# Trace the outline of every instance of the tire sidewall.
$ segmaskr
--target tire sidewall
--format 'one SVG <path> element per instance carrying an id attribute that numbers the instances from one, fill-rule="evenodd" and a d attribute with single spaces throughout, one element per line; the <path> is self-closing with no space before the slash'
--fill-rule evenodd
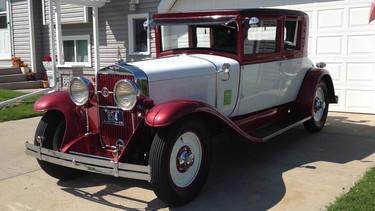
<path id="1" fill-rule="evenodd" d="M 205 126 L 198 121 L 194 120 L 184 120 L 186 121 L 181 121 L 171 127 L 161 129 L 157 132 L 157 136 L 159 136 L 160 140 L 164 141 L 165 147 L 161 156 L 161 165 L 165 165 L 161 172 L 159 179 L 155 177 L 151 174 L 151 183 L 154 187 L 155 194 L 164 201 L 170 204 L 177 205 L 181 205 L 187 203 L 197 196 L 203 187 L 208 174 L 210 159 L 210 145 L 209 136 L 205 127 Z M 200 143 L 202 155 L 201 156 L 201 161 L 199 169 L 193 181 L 187 186 L 182 188 L 177 186 L 172 179 L 169 166 L 172 152 L 174 146 L 180 136 L 187 132 L 193 132 L 198 138 Z M 160 166 L 153 165 L 151 161 L 151 169 L 158 168 L 163 168 Z M 160 185 L 164 185 L 162 193 L 157 190 Z M 150 159 L 154 159 L 152 155 L 154 153 L 150 153 Z"/>
<path id="2" fill-rule="evenodd" d="M 321 81 L 316 87 L 314 92 L 313 95 L 311 110 L 311 117 L 308 121 L 304 122 L 304 126 L 307 131 L 312 132 L 318 132 L 322 130 L 325 124 L 327 119 L 329 106 L 328 93 L 328 89 L 324 81 Z M 323 114 L 320 120 L 318 121 L 316 121 L 314 117 L 315 111 L 314 112 L 315 106 L 315 98 L 316 93 L 319 88 L 322 89 L 324 95 L 325 107 Z"/>
<path id="3" fill-rule="evenodd" d="M 328 99 L 328 90 L 326 84 L 324 82 L 320 82 L 315 90 L 314 97 L 314 101 L 315 99 L 315 95 L 318 89 L 321 88 L 323 92 L 324 96 L 324 101 L 326 105 L 325 104 L 324 112 L 320 120 L 319 121 L 315 121 L 314 116 L 314 105 L 315 101 L 313 104 L 312 115 L 312 119 L 317 128 L 318 128 L 322 129 L 324 126 L 325 125 L 328 113 L 329 106 Z"/>

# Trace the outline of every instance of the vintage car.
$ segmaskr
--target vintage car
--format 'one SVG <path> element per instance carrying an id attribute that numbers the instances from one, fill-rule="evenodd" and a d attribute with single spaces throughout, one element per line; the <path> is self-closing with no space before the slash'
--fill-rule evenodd
<path id="1" fill-rule="evenodd" d="M 203 187 L 209 171 L 212 137 L 224 132 L 245 138 L 250 141 L 263 142 L 293 127 L 302 123 L 308 131 L 315 132 L 322 130 L 326 122 L 329 103 L 337 103 L 332 80 L 322 61 L 315 66 L 307 57 L 308 30 L 309 22 L 308 17 L 304 12 L 281 9 L 241 9 L 154 14 L 152 21 L 145 23 L 145 27 L 153 27 L 155 34 L 157 58 L 148 60 L 129 63 L 119 62 L 98 71 L 96 75 L 96 89 L 88 79 L 81 77 L 73 78 L 69 86 L 69 90 L 50 93 L 37 101 L 34 106 L 34 111 L 46 111 L 36 130 L 34 143 L 26 143 L 26 153 L 35 157 L 43 170 L 50 175 L 61 180 L 68 180 L 82 175 L 87 171 L 103 174 L 149 181 L 156 195 L 165 202 L 174 205 L 182 205 L 194 199 Z"/>

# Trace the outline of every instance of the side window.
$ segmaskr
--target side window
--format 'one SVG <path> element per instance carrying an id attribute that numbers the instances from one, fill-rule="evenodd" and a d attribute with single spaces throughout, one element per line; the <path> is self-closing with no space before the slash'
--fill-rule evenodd
<path id="1" fill-rule="evenodd" d="M 277 20 L 260 20 L 259 25 L 256 27 L 249 27 L 245 35 L 244 44 L 244 54 L 249 54 L 274 53 L 277 52 L 277 24 L 278 24 Z"/>
<path id="2" fill-rule="evenodd" d="M 90 36 L 88 35 L 83 35 L 81 36 L 66 36 L 62 37 L 63 41 L 63 45 L 64 61 L 66 63 L 77 63 L 89 66 L 91 66 L 91 55 Z"/>
<path id="3" fill-rule="evenodd" d="M 149 29 L 145 29 L 143 25 L 145 21 L 148 21 L 148 14 L 146 13 L 144 14 L 136 14 L 128 15 L 128 26 L 129 48 L 129 54 L 132 55 L 149 55 L 150 53 L 150 46 Z"/>
<path id="4" fill-rule="evenodd" d="M 197 41 L 196 47 L 209 48 L 210 46 L 211 28 L 205 27 L 197 27 L 196 31 Z"/>
<path id="5" fill-rule="evenodd" d="M 291 21 L 287 20 L 285 23 L 284 32 L 284 50 L 287 51 L 295 50 L 299 50 L 300 46 L 299 47 L 297 42 L 298 38 L 298 28 L 299 22 L 297 21 Z"/>

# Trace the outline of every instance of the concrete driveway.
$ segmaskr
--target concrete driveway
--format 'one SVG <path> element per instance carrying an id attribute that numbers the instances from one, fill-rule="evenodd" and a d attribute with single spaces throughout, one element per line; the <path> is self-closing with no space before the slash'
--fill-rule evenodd
<path id="1" fill-rule="evenodd" d="M 26 156 L 24 150 L 24 142 L 33 140 L 34 131 L 40 118 L 34 118 L 4 123 L 0 123 L 0 210 L 136 210 L 324 210 L 327 204 L 334 201 L 336 197 L 348 191 L 354 184 L 371 167 L 375 166 L 375 115 L 331 113 L 325 128 L 321 133 L 313 134 L 307 133 L 301 125 L 263 144 L 250 143 L 231 136 L 223 136 L 215 138 L 214 151 L 210 173 L 205 187 L 196 200 L 182 207 L 171 207 L 157 199 L 147 182 L 112 177 L 89 173 L 84 177 L 67 182 L 62 182 L 50 177 L 41 170 L 34 158 Z"/>

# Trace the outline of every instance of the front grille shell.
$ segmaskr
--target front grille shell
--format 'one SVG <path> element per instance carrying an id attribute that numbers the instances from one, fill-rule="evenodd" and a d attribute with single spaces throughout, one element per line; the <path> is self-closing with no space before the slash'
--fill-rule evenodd
<path id="1" fill-rule="evenodd" d="M 113 88 L 117 81 L 125 79 L 135 82 L 141 91 L 142 95 L 148 94 L 148 83 L 147 78 L 143 72 L 139 69 L 135 67 L 122 63 L 122 65 L 114 65 L 103 69 L 99 71 L 96 78 L 97 92 L 98 116 L 99 126 L 99 130 L 101 141 L 104 146 L 114 146 L 117 140 L 121 139 L 127 143 L 130 138 L 135 130 L 138 123 L 138 115 L 139 114 L 121 110 L 116 104 L 113 95 Z M 102 113 L 108 109 L 115 110 L 122 112 L 124 119 L 124 125 L 118 125 L 104 124 Z"/>

